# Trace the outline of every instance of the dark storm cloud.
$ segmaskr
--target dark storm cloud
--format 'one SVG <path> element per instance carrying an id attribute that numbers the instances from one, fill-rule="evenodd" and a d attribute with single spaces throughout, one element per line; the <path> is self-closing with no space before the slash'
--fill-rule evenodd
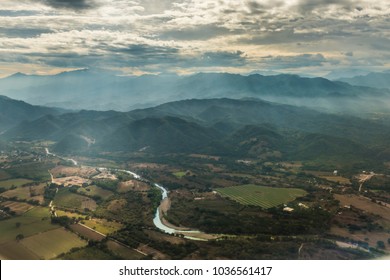
<path id="1" fill-rule="evenodd" d="M 96 2 L 92 0 L 39 0 L 43 3 L 54 8 L 62 8 L 76 10 L 83 10 L 93 8 L 97 6 Z"/>

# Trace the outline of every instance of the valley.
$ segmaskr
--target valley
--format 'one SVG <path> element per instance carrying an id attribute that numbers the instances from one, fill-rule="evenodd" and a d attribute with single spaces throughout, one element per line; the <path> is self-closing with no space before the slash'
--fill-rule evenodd
<path id="1" fill-rule="evenodd" d="M 5 258 L 29 258 L 33 259 L 60 258 L 142 259 L 146 258 L 161 259 L 243 258 L 310 259 L 324 258 L 347 259 L 376 258 L 388 253 L 386 242 L 390 237 L 387 211 L 380 214 L 381 204 L 390 199 L 384 192 L 368 188 L 359 193 L 361 174 L 350 175 L 339 170 L 337 176 L 331 171 L 324 171 L 319 164 L 317 172 L 307 161 L 282 161 L 257 158 L 240 159 L 224 156 L 184 154 L 144 155 L 143 161 L 140 152 L 126 153 L 126 160 L 115 152 L 102 154 L 98 157 L 77 156 L 70 162 L 70 156 L 59 157 L 53 154 L 45 142 L 13 143 L 13 150 L 2 152 L 1 204 L 3 220 L 0 224 L 4 232 L 0 247 L 0 254 Z M 155 215 L 161 200 L 161 191 L 153 182 L 157 182 L 168 190 L 170 207 L 164 207 L 164 201 L 160 206 L 160 216 L 163 226 L 156 226 Z M 300 194 L 283 201 L 271 194 L 272 190 L 299 190 Z M 34 247 L 43 233 L 45 252 Z M 246 198 L 235 198 L 245 186 L 249 192 Z M 32 176 L 31 168 L 38 174 L 45 169 L 48 174 L 39 178 Z M 247 199 L 260 195 L 262 203 L 258 204 Z M 235 196 L 224 195 L 231 188 Z M 59 242 L 65 245 L 59 248 L 54 246 Z M 163 230 L 168 226 L 179 230 Z M 15 168 L 20 172 L 13 175 Z"/>
<path id="2" fill-rule="evenodd" d="M 7 111 L 7 120 L 0 124 L 0 196 L 0 255 L 6 259 L 307 259 L 373 259 L 387 256 L 390 252 L 389 191 L 390 179 L 390 159 L 388 149 L 390 126 L 382 119 L 371 118 L 372 114 L 356 116 L 353 112 L 342 114 L 307 107 L 282 104 L 251 97 L 237 99 L 225 98 L 189 99 L 169 102 L 153 107 L 125 112 L 113 111 L 71 111 L 35 106 L 0 96 L 0 106 L 15 109 Z M 337 84 L 347 92 L 363 90 Z M 218 79 L 222 76 L 200 76 L 195 78 Z M 305 79 L 308 85 L 315 86 L 318 81 Z M 285 77 L 274 77 L 268 82 L 272 83 Z M 26 117 L 26 110 L 35 114 Z"/>

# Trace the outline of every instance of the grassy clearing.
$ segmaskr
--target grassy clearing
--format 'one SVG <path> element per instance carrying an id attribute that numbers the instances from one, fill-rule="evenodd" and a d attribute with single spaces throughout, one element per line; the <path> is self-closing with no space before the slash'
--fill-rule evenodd
<path id="1" fill-rule="evenodd" d="M 180 172 L 176 172 L 172 173 L 175 177 L 180 178 L 184 177 L 186 174 L 186 172 L 184 171 L 178 171 Z"/>
<path id="2" fill-rule="evenodd" d="M 113 195 L 113 192 L 104 189 L 94 185 L 93 185 L 86 187 L 82 187 L 78 189 L 78 193 L 88 196 L 97 196 L 103 199 L 106 199 Z"/>
<path id="3" fill-rule="evenodd" d="M 57 215 L 58 217 L 62 216 L 66 216 L 71 218 L 75 217 L 73 218 L 79 218 L 83 219 L 87 216 L 81 214 L 65 211 L 60 210 L 56 210 Z"/>
<path id="4" fill-rule="evenodd" d="M 118 185 L 117 191 L 120 193 L 123 193 L 134 190 L 135 191 L 146 191 L 150 190 L 150 186 L 147 184 L 143 182 L 140 182 L 136 180 L 128 180 L 130 181 L 120 182 Z"/>
<path id="5" fill-rule="evenodd" d="M 30 199 L 30 192 L 28 187 L 18 187 L 15 189 L 9 190 L 1 194 L 2 197 L 9 198 L 15 197 L 18 199 Z"/>
<path id="6" fill-rule="evenodd" d="M 96 209 L 96 202 L 92 199 L 82 195 L 77 194 L 70 192 L 68 188 L 63 188 L 58 191 L 58 192 L 55 197 L 53 202 L 56 206 L 70 209 L 74 209 L 83 210 L 87 208 L 92 211 Z"/>
<path id="7" fill-rule="evenodd" d="M 8 179 L 10 180 L 6 180 L 0 181 L 0 187 L 8 189 L 14 186 L 15 187 L 19 187 L 28 183 L 34 182 L 32 180 L 24 179 Z"/>
<path id="8" fill-rule="evenodd" d="M 11 189 L 1 194 L 2 197 L 9 198 L 15 197 L 18 199 L 30 200 L 34 200 L 41 201 L 43 197 L 44 190 L 45 184 L 41 184 L 37 186 L 30 186 L 18 187 L 14 189 Z"/>
<path id="9" fill-rule="evenodd" d="M 306 195 L 306 193 L 304 190 L 292 188 L 276 188 L 253 185 L 242 185 L 238 186 L 215 189 L 219 194 L 225 197 L 227 197 L 245 205 L 252 205 L 259 206 L 266 209 L 277 206 L 281 204 L 287 203 L 294 200 L 298 197 Z"/>
<path id="10" fill-rule="evenodd" d="M 123 227 L 124 226 L 120 223 L 112 221 L 113 222 L 103 219 L 90 219 L 92 220 L 88 220 L 82 221 L 82 223 L 89 227 L 106 235 L 109 234 L 113 233 L 117 231 Z"/>
<path id="11" fill-rule="evenodd" d="M 26 238 L 20 241 L 24 246 L 36 254 L 43 259 L 50 259 L 54 258 L 60 254 L 65 253 L 76 247 L 83 247 L 87 245 L 87 242 L 81 239 L 76 235 L 68 231 L 63 228 L 59 228 L 54 230 L 49 231 Z"/>
<path id="12" fill-rule="evenodd" d="M 36 207 L 26 212 L 21 216 L 1 221 L 0 222 L 0 244 L 15 240 L 18 234 L 23 234 L 25 238 L 32 235 L 54 229 L 58 228 L 60 226 L 51 224 L 49 210 L 46 208 Z"/>
<path id="13" fill-rule="evenodd" d="M 322 178 L 332 182 L 343 184 L 351 184 L 350 180 L 347 178 L 346 178 L 339 176 L 320 176 L 320 178 Z"/>

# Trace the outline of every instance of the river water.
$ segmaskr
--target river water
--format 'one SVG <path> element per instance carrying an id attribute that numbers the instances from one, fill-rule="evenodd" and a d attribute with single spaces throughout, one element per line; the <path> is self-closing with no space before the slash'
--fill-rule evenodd
<path id="1" fill-rule="evenodd" d="M 164 187 L 157 183 L 152 184 L 159 189 L 160 189 L 162 194 L 162 198 L 160 204 L 160 206 L 157 208 L 153 222 L 156 227 L 162 231 L 168 234 L 176 234 L 174 233 L 180 234 L 185 238 L 193 240 L 197 240 L 204 241 L 205 239 L 195 237 L 186 235 L 187 232 L 187 234 L 194 233 L 200 233 L 199 231 L 189 230 L 178 230 L 167 226 L 163 224 L 162 219 L 160 215 L 160 208 L 162 202 L 166 199 L 168 199 L 168 191 Z M 112 169 L 115 171 L 123 172 L 133 176 L 134 178 L 138 180 L 145 181 L 141 176 L 133 172 L 128 170 L 118 169 Z M 61 158 L 70 161 L 72 161 L 74 165 L 75 165 L 79 164 L 73 159 L 63 158 L 56 155 L 57 154 L 50 153 L 49 149 L 45 147 L 46 154 Z M 108 168 L 102 167 L 95 167 L 99 170 L 102 171 L 104 170 L 108 170 Z"/>

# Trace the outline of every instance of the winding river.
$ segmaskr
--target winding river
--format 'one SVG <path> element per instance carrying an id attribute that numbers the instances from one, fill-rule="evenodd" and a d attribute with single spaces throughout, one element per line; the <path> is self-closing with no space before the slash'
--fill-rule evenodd
<path id="1" fill-rule="evenodd" d="M 155 183 L 152 185 L 161 190 L 162 198 L 159 206 L 156 210 L 155 216 L 153 220 L 154 225 L 160 230 L 165 233 L 170 234 L 178 234 L 183 237 L 187 239 L 195 240 L 200 241 L 207 241 L 208 239 L 197 237 L 195 236 L 204 234 L 200 231 L 194 230 L 183 230 L 167 226 L 163 221 L 163 217 L 161 217 L 161 212 L 162 214 L 161 208 L 164 201 L 169 199 L 168 196 L 168 191 L 164 187 L 157 183 Z M 131 171 L 122 169 L 110 169 L 118 172 L 123 172 L 133 176 L 137 180 L 143 181 L 147 181 L 137 174 Z M 46 154 L 66 160 L 71 161 L 74 165 L 78 165 L 77 161 L 73 159 L 63 158 L 57 155 L 50 152 L 48 148 L 45 149 Z M 101 171 L 105 170 L 109 170 L 108 168 L 102 167 L 94 167 Z"/>

